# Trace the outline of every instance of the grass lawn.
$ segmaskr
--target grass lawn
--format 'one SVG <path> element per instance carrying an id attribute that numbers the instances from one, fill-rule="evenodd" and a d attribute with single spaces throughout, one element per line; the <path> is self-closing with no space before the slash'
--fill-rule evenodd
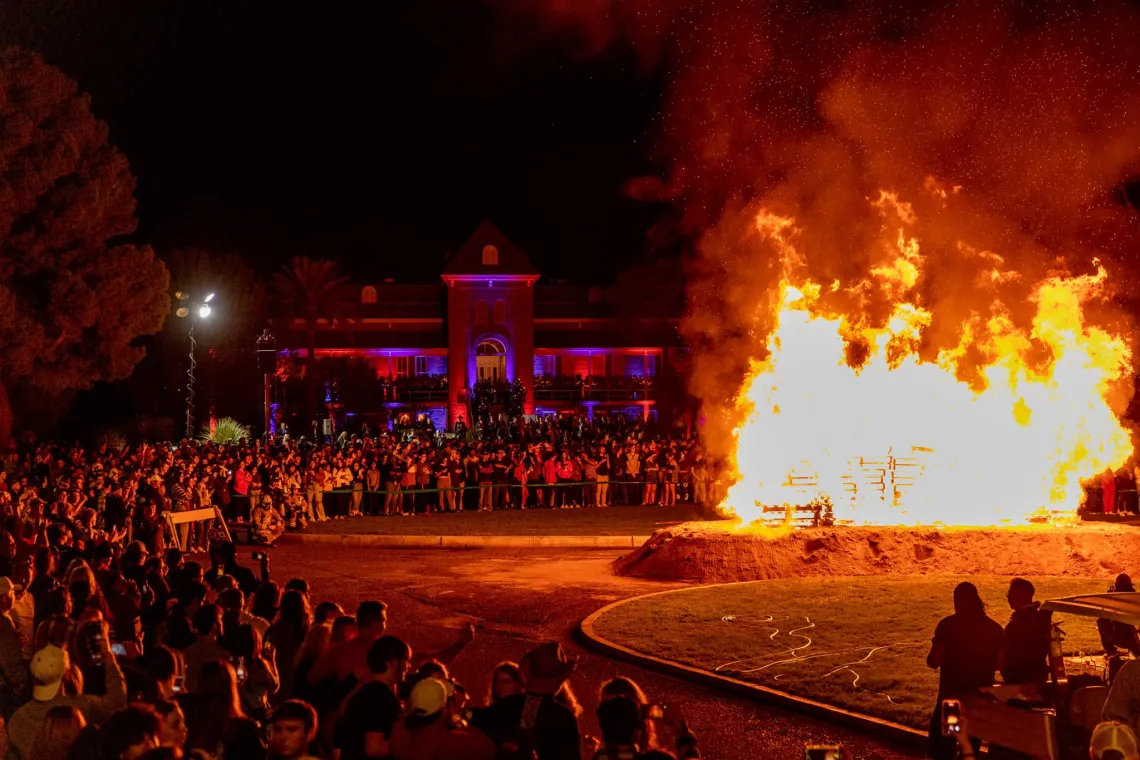
<path id="1" fill-rule="evenodd" d="M 602 636 L 637 651 L 751 681 L 770 687 L 924 729 L 935 699 L 938 675 L 924 664 L 936 622 L 952 612 L 952 589 L 961 577 L 857 578 L 811 578 L 733 584 L 633 600 L 600 617 L 594 629 Z M 1065 627 L 1065 654 L 1102 652 L 1093 619 L 1073 617 L 1067 626 L 1063 616 L 1054 616 Z M 1033 578 L 1038 599 L 1104 591 L 1109 581 L 1066 578 Z M 1004 625 L 1010 617 L 1005 595 L 1009 579 L 988 576 L 971 578 L 988 604 L 990 616 Z"/>
<path id="2" fill-rule="evenodd" d="M 612 507 L 604 509 L 590 508 L 559 510 L 542 509 L 483 512 L 470 511 L 452 514 L 434 514 L 409 517 L 365 517 L 317 523 L 307 528 L 307 533 L 398 535 L 492 535 L 515 536 L 540 535 L 563 536 L 648 536 L 656 529 L 683 522 L 701 519 L 698 510 L 691 505 L 681 505 L 674 507 Z"/>

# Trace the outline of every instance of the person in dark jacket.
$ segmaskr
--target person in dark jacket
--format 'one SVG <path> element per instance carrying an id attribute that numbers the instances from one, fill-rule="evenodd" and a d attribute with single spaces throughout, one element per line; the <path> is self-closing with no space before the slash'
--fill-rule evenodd
<path id="1" fill-rule="evenodd" d="M 502 758 L 518 759 L 535 757 L 539 760 L 581 760 L 581 738 L 577 716 L 574 711 L 556 697 L 574 669 L 576 661 L 566 655 L 558 643 L 550 642 L 541 645 L 526 655 L 520 663 L 525 693 L 504 697 L 476 715 L 473 722 L 496 743 Z"/>
<path id="2" fill-rule="evenodd" d="M 1048 658 L 1052 624 L 1051 613 L 1041 610 L 1040 602 L 1034 601 L 1035 589 L 1031 582 L 1023 578 L 1014 578 L 1010 583 L 1006 597 L 1013 612 L 1005 628 L 1005 653 L 1003 666 L 1001 671 L 1004 682 L 1008 684 L 1029 684 L 1042 685 L 1048 680 L 1050 672 Z"/>
<path id="3" fill-rule="evenodd" d="M 1128 624 L 1102 618 L 1097 620 L 1097 627 L 1106 655 L 1111 656 L 1116 654 L 1118 649 L 1122 649 L 1140 657 L 1140 641 L 1137 636 L 1136 627 Z M 1125 573 L 1120 573 L 1108 590 L 1109 593 L 1126 593 L 1135 591 L 1133 584 L 1129 575 Z"/>

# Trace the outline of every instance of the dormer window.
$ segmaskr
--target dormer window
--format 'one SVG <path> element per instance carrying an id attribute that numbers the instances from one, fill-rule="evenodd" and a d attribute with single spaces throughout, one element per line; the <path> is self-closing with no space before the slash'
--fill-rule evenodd
<path id="1" fill-rule="evenodd" d="M 499 262 L 499 252 L 496 246 L 492 245 L 485 245 L 482 250 L 482 266 L 498 266 Z"/>
<path id="2" fill-rule="evenodd" d="M 377 291 L 375 287 L 369 286 L 365 286 L 361 291 L 360 299 L 362 304 L 375 304 L 377 301 Z"/>

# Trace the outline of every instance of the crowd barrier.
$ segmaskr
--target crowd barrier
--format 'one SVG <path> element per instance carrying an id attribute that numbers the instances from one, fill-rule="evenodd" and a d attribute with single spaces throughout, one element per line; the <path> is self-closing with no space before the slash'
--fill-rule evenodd
<path id="1" fill-rule="evenodd" d="M 610 485 L 654 485 L 659 487 L 670 484 L 662 481 L 627 480 L 617 481 L 613 480 L 599 481 L 591 480 L 587 481 L 561 481 L 553 483 L 541 482 L 529 482 L 525 484 L 505 483 L 480 484 L 459 486 L 442 489 L 437 487 L 425 488 L 402 488 L 392 491 L 388 490 L 350 489 L 343 488 L 322 490 L 321 494 L 348 494 L 359 493 L 388 495 L 438 493 L 446 491 L 478 491 L 482 489 L 523 489 L 595 486 L 601 484 Z M 688 487 L 694 484 L 690 481 L 684 482 L 679 481 L 671 484 Z"/>

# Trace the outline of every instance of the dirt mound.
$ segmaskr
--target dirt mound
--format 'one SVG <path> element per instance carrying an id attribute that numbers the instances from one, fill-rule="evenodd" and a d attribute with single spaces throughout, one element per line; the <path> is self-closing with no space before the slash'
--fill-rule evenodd
<path id="1" fill-rule="evenodd" d="M 880 574 L 980 574 L 1003 575 L 1105 576 L 1136 569 L 1140 550 L 1140 529 L 1120 526 L 1086 525 L 1070 528 L 959 528 L 845 527 L 802 529 L 775 539 L 698 524 L 686 524 L 655 532 L 644 545 L 614 562 L 617 574 L 654 579 L 706 582 L 725 582 L 808 576 L 854 576 Z"/>

